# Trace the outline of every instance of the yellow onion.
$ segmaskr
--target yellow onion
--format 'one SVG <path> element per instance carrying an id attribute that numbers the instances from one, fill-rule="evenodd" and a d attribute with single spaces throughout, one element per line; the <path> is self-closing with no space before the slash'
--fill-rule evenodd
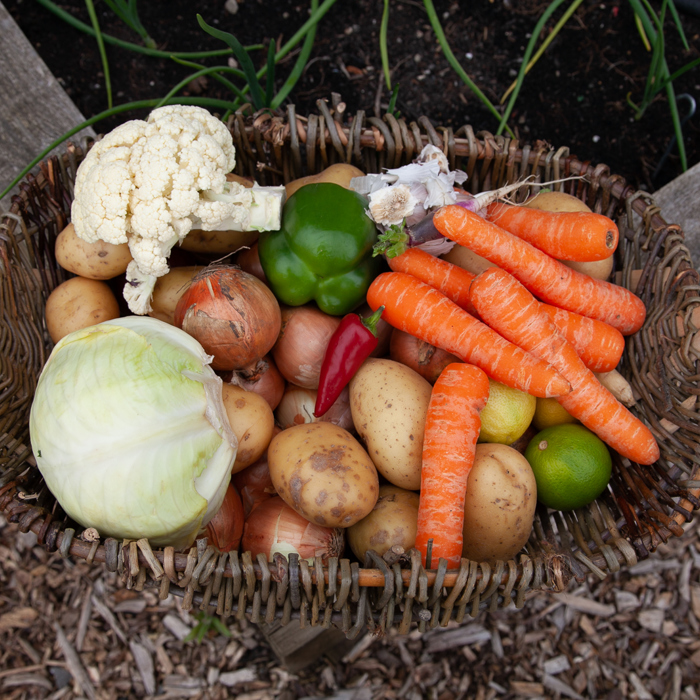
<path id="1" fill-rule="evenodd" d="M 300 557 L 307 560 L 319 556 L 325 559 L 341 555 L 344 547 L 344 534 L 342 529 L 323 527 L 310 522 L 291 508 L 277 495 L 259 503 L 247 517 L 244 527 L 242 545 L 243 551 L 250 551 L 253 557 L 262 552 L 271 562 L 276 552 L 288 556 L 292 553 L 297 553 Z"/>
<path id="2" fill-rule="evenodd" d="M 259 257 L 257 241 L 251 247 L 245 248 L 238 253 L 236 260 L 241 269 L 256 277 L 263 282 L 267 284 L 267 279 L 261 265 Z"/>
<path id="3" fill-rule="evenodd" d="M 324 313 L 314 306 L 305 305 L 297 307 L 282 307 L 281 312 L 282 322 L 280 334 L 272 350 L 273 357 L 279 371 L 288 382 L 307 389 L 318 389 L 321 366 L 328 342 L 340 323 L 341 319 Z"/>
<path id="4" fill-rule="evenodd" d="M 276 340 L 282 325 L 279 304 L 270 289 L 257 278 L 235 266 L 223 265 L 210 265 L 194 276 L 190 285 L 180 298 L 175 309 L 174 323 L 200 342 L 206 352 L 213 356 L 211 367 L 216 370 L 238 370 L 252 367 L 269 352 Z"/>
<path id="5" fill-rule="evenodd" d="M 239 492 L 246 518 L 259 503 L 277 494 L 271 479 L 268 465 L 267 454 L 264 454 L 258 461 L 233 475 L 232 480 Z"/>
<path id="6" fill-rule="evenodd" d="M 394 329 L 391 336 L 390 349 L 390 358 L 407 366 L 414 370 L 432 384 L 436 382 L 444 368 L 451 363 L 462 362 L 459 358 L 441 349 L 436 347 L 405 332 Z"/>
<path id="7" fill-rule="evenodd" d="M 321 422 L 329 422 L 339 426 L 348 431 L 354 431 L 354 426 L 350 405 L 349 388 L 345 387 L 339 396 L 327 411 L 318 419 L 314 414 L 317 392 L 316 390 L 302 388 L 292 384 L 288 384 L 281 400 L 275 412 L 275 419 L 278 425 L 283 429 L 306 423 Z"/>
<path id="8" fill-rule="evenodd" d="M 270 354 L 268 354 L 257 362 L 253 368 L 222 374 L 222 380 L 258 394 L 265 398 L 273 412 L 277 407 L 285 391 L 285 380 L 277 368 Z"/>
<path id="9" fill-rule="evenodd" d="M 244 509 L 239 493 L 233 484 L 229 484 L 222 505 L 210 522 L 207 524 L 205 534 L 209 543 L 222 552 L 237 550 L 240 544 L 244 525 Z"/>

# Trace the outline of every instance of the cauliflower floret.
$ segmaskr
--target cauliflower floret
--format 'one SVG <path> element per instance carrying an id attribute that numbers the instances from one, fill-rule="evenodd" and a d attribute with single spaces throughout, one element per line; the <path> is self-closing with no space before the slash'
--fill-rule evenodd
<path id="1" fill-rule="evenodd" d="M 150 311 L 150 297 L 156 278 L 168 273 L 168 257 L 173 246 L 182 241 L 194 226 L 211 230 L 272 230 L 280 228 L 283 188 L 257 188 L 257 195 L 239 193 L 246 188 L 227 182 L 226 176 L 235 166 L 235 148 L 227 127 L 205 109 L 192 106 L 172 105 L 153 110 L 146 121 L 134 120 L 119 126 L 94 145 L 80 166 L 76 176 L 72 218 L 77 236 L 89 242 L 100 240 L 116 244 L 128 242 L 134 261 L 129 267 L 124 295 L 133 313 L 142 314 Z M 268 197 L 274 200 L 273 205 L 259 206 Z M 265 211 L 267 218 L 259 222 L 260 208 Z"/>
<path id="2" fill-rule="evenodd" d="M 75 194 L 72 206 L 72 218 L 77 236 L 91 243 L 101 240 L 120 245 L 127 240 L 127 218 L 130 196 L 134 186 L 131 177 L 131 148 L 145 135 L 146 122 L 135 120 L 127 122 L 108 134 L 91 148 L 77 171 L 74 188 Z"/>
<path id="3" fill-rule="evenodd" d="M 124 289 L 124 297 L 133 313 L 141 315 L 146 314 L 151 311 L 150 299 L 158 277 L 168 273 L 168 258 L 173 246 L 178 242 L 180 238 L 176 235 L 164 241 L 160 241 L 156 238 L 150 238 L 138 237 L 130 239 L 130 250 L 134 259 L 129 263 L 126 272 L 126 283 Z"/>

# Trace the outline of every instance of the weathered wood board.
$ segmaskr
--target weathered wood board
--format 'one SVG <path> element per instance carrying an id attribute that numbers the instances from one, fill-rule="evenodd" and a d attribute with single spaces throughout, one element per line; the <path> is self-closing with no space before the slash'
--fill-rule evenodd
<path id="1" fill-rule="evenodd" d="M 700 262 L 700 162 L 652 194 L 652 198 L 661 209 L 661 214 L 668 223 L 680 225 L 685 235 L 686 244 L 689 249 L 695 268 Z"/>
<path id="2" fill-rule="evenodd" d="M 358 642 L 348 640 L 340 630 L 334 628 L 326 629 L 319 627 L 300 627 L 299 621 L 294 620 L 283 626 L 279 623 L 261 625 L 261 629 L 271 648 L 289 672 L 294 673 L 317 661 L 322 656 L 326 656 L 330 663 L 336 663 Z"/>
<path id="3" fill-rule="evenodd" d="M 0 1 L 0 191 L 4 190 L 22 169 L 57 138 L 70 129 L 86 120 L 31 45 Z M 79 143 L 87 135 L 94 135 L 93 129 L 87 129 L 72 137 L 72 142 Z M 11 199 L 9 194 L 0 201 L 0 211 L 9 209 Z M 66 149 L 64 144 L 56 149 L 56 153 L 62 153 Z"/>

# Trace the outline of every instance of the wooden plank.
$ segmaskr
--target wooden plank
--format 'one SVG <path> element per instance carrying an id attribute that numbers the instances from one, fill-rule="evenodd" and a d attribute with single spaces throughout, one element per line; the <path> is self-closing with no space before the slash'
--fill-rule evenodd
<path id="1" fill-rule="evenodd" d="M 27 164 L 58 137 L 85 119 L 31 45 L 2 3 L 0 2 L 0 113 L 0 192 L 4 189 Z M 71 138 L 75 143 L 79 143 L 85 135 L 95 135 L 90 127 Z M 11 198 L 9 194 L 0 203 L 0 210 L 9 208 Z M 64 153 L 65 145 L 56 149 L 56 153 Z"/>
<path id="2" fill-rule="evenodd" d="M 652 194 L 654 200 L 661 209 L 661 213 L 666 222 L 680 225 L 684 232 L 687 245 L 690 251 L 694 265 L 697 269 L 700 259 L 700 195 L 700 162 L 670 182 Z"/>
<path id="3" fill-rule="evenodd" d="M 321 627 L 300 627 L 299 621 L 293 620 L 284 626 L 279 623 L 261 625 L 261 629 L 272 650 L 289 672 L 294 673 L 315 662 L 323 656 L 327 656 L 332 663 L 337 663 L 358 641 L 349 641 L 341 631 L 335 628 L 326 629 Z"/>

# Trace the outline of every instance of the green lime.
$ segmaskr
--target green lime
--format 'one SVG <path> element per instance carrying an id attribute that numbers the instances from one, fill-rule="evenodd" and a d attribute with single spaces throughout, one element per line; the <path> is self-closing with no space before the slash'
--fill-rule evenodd
<path id="1" fill-rule="evenodd" d="M 538 397 L 536 400 L 536 407 L 532 422 L 535 428 L 541 430 L 556 425 L 564 423 L 574 423 L 578 421 L 554 398 L 542 398 Z"/>
<path id="2" fill-rule="evenodd" d="M 537 484 L 538 500 L 547 507 L 557 510 L 565 511 L 583 507 L 597 498 L 607 486 L 611 475 L 612 467 L 611 457 L 606 444 L 592 432 L 580 424 L 569 423 L 556 425 L 542 430 L 530 442 L 524 453 L 533 470 Z"/>
<path id="3" fill-rule="evenodd" d="M 510 445 L 521 437 L 530 425 L 535 411 L 536 398 L 527 393 L 490 379 L 489 384 L 490 390 L 488 400 L 480 415 L 481 427 L 478 441 Z"/>

